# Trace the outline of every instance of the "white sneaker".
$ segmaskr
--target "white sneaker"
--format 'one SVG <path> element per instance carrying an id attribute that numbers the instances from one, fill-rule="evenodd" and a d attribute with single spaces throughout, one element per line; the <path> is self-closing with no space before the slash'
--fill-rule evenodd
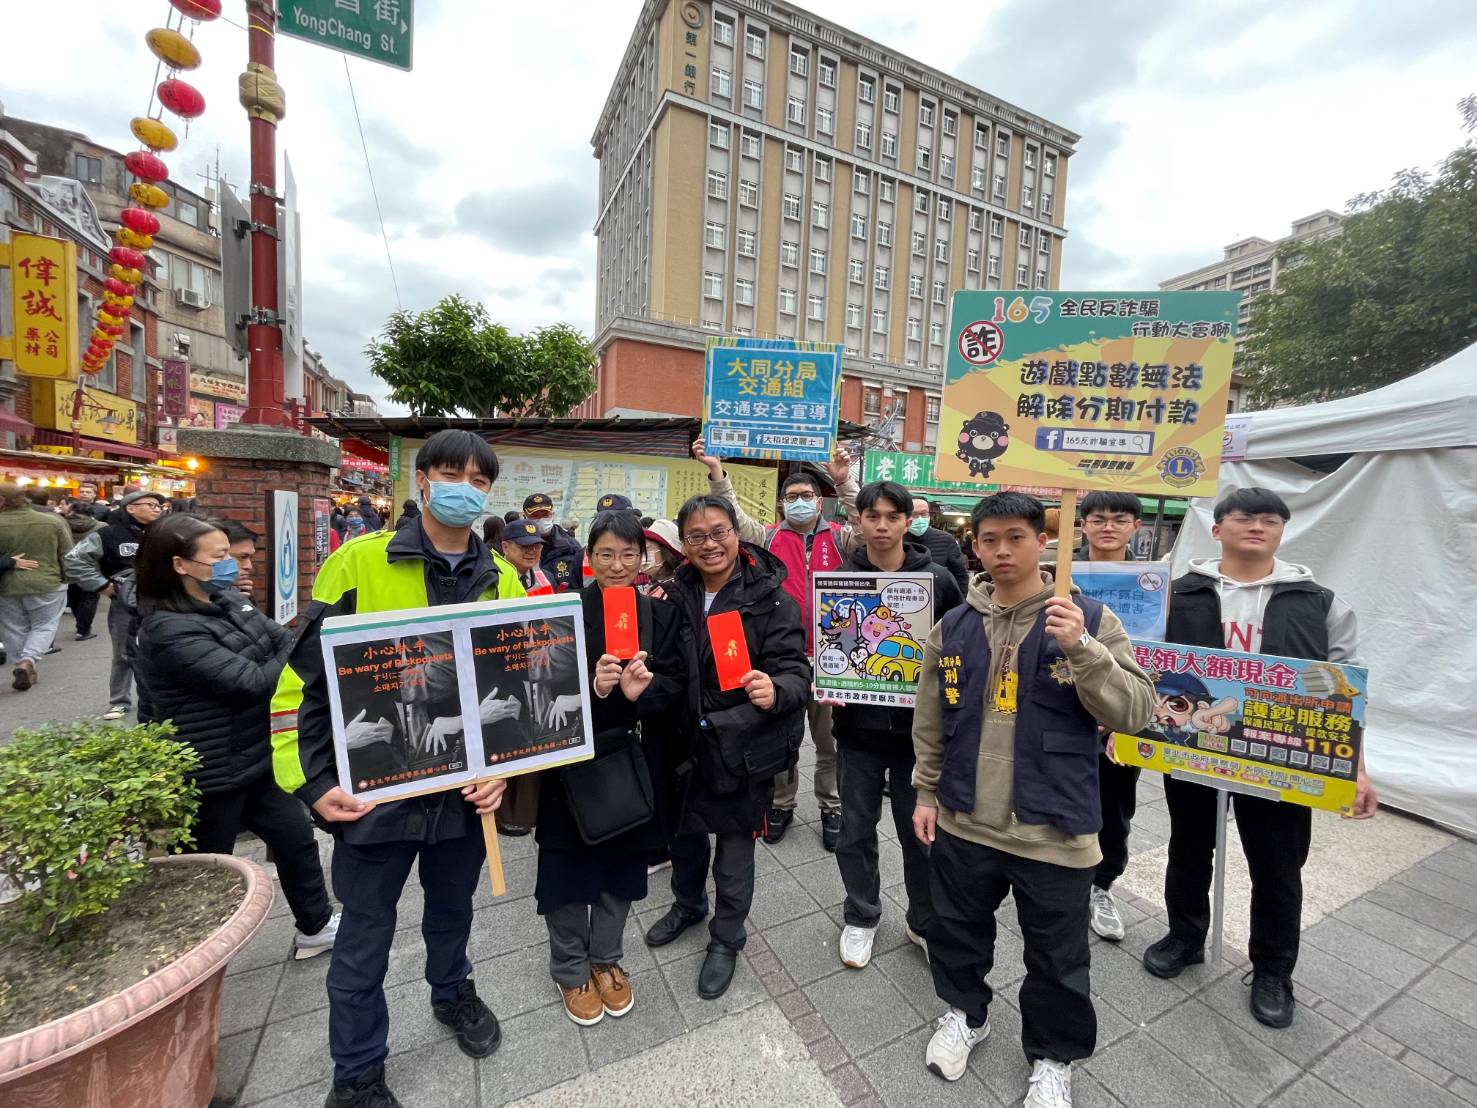
<path id="1" fill-rule="evenodd" d="M 843 929 L 840 942 L 840 953 L 843 963 L 849 967 L 858 969 L 866 967 L 871 959 L 876 932 L 875 928 L 846 925 Z"/>
<path id="2" fill-rule="evenodd" d="M 965 1014 L 956 1008 L 951 1008 L 945 1015 L 939 1018 L 937 1028 L 928 1045 L 926 1053 L 926 1063 L 929 1070 L 947 1080 L 956 1081 L 964 1074 L 971 1050 L 988 1036 L 990 1029 L 988 1021 L 980 1028 L 969 1028 Z"/>
<path id="3" fill-rule="evenodd" d="M 1028 1092 L 1023 1103 L 1023 1108 L 1071 1108 L 1071 1063 L 1062 1063 L 1040 1058 L 1034 1064 Z"/>
<path id="4" fill-rule="evenodd" d="M 311 935 L 295 932 L 293 940 L 293 956 L 295 960 L 308 959 L 331 950 L 334 945 L 340 921 L 341 913 L 336 911 L 325 926 L 317 933 Z"/>
<path id="5" fill-rule="evenodd" d="M 101 718 L 107 721 L 112 721 L 122 719 L 127 715 L 129 708 L 124 705 L 112 705 L 103 714 Z"/>
<path id="6" fill-rule="evenodd" d="M 926 957 L 928 949 L 926 938 L 918 933 L 909 926 L 905 925 L 905 930 L 907 939 L 922 950 Z"/>
<path id="7" fill-rule="evenodd" d="M 1090 925 L 1093 931 L 1103 939 L 1116 942 L 1122 940 L 1125 935 L 1125 926 L 1111 891 L 1093 885 L 1090 892 Z"/>

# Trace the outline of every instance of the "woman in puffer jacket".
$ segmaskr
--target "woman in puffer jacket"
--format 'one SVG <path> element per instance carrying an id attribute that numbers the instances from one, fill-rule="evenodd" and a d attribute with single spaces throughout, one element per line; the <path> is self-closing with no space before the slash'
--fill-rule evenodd
<path id="1" fill-rule="evenodd" d="M 135 579 L 140 622 L 137 643 L 141 722 L 173 722 L 177 740 L 193 746 L 201 757 L 194 780 L 203 795 L 194 830 L 197 852 L 230 853 L 242 828 L 255 833 L 270 847 L 281 885 L 295 917 L 294 955 L 304 959 L 331 949 L 339 922 L 329 903 L 316 842 L 302 802 L 278 789 L 271 773 L 270 702 L 290 646 L 290 633 L 257 610 L 234 586 L 239 572 L 225 533 L 197 516 L 169 515 L 149 529 L 135 559 Z"/>

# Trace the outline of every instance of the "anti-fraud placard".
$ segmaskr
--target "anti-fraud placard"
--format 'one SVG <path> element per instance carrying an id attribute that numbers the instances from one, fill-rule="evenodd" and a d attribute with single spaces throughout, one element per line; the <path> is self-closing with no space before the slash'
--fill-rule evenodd
<path id="1" fill-rule="evenodd" d="M 1232 365 L 1239 292 L 1008 293 L 959 290 L 954 295 L 935 473 L 939 479 L 1184 496 L 1212 496 L 1216 490 Z"/>
<path id="2" fill-rule="evenodd" d="M 817 696 L 840 701 L 902 707 L 914 707 L 923 657 L 923 646 L 934 624 L 935 579 L 929 573 L 839 572 L 814 574 L 815 652 L 813 686 Z"/>
<path id="3" fill-rule="evenodd" d="M 593 756 L 581 598 L 571 594 L 326 618 L 321 629 L 339 783 L 345 792 L 364 801 L 386 801 L 587 759 Z"/>
<path id="4" fill-rule="evenodd" d="M 1160 640 L 1166 632 L 1171 576 L 1170 565 L 1166 562 L 1091 562 L 1074 560 L 1071 573 L 1072 581 L 1086 595 L 1109 607 L 1118 617 L 1130 638 Z"/>
<path id="5" fill-rule="evenodd" d="M 1339 664 L 1190 647 L 1134 639 L 1135 660 L 1156 682 L 1156 704 L 1150 726 L 1138 735 L 1115 734 L 1114 749 L 1120 761 L 1164 773 L 1179 771 L 1204 775 L 1208 785 L 1238 782 L 1278 793 L 1282 801 L 1341 812 L 1352 807 L 1363 738 L 1368 685 L 1367 669 Z"/>

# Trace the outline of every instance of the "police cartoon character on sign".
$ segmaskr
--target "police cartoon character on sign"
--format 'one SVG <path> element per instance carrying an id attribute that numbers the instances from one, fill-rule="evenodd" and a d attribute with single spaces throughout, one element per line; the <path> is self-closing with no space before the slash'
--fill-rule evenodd
<path id="1" fill-rule="evenodd" d="M 980 412 L 964 423 L 958 437 L 959 447 L 955 456 L 968 464 L 970 476 L 988 476 L 994 468 L 994 462 L 1006 451 L 1008 444 L 1008 426 L 1000 414 L 993 412 Z"/>

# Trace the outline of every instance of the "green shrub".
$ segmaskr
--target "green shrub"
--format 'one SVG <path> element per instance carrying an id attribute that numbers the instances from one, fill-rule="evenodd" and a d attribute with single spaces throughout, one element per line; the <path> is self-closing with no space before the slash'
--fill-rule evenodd
<path id="1" fill-rule="evenodd" d="M 11 744 L 0 747 L 0 873 L 20 895 L 0 916 L 9 933 L 35 935 L 59 944 L 75 939 L 92 919 L 105 912 L 125 889 L 142 878 L 148 854 L 175 851 L 193 841 L 191 832 L 200 796 L 190 777 L 200 761 L 194 748 L 171 739 L 171 724 L 147 724 L 117 729 L 92 718 L 17 731 Z"/>

